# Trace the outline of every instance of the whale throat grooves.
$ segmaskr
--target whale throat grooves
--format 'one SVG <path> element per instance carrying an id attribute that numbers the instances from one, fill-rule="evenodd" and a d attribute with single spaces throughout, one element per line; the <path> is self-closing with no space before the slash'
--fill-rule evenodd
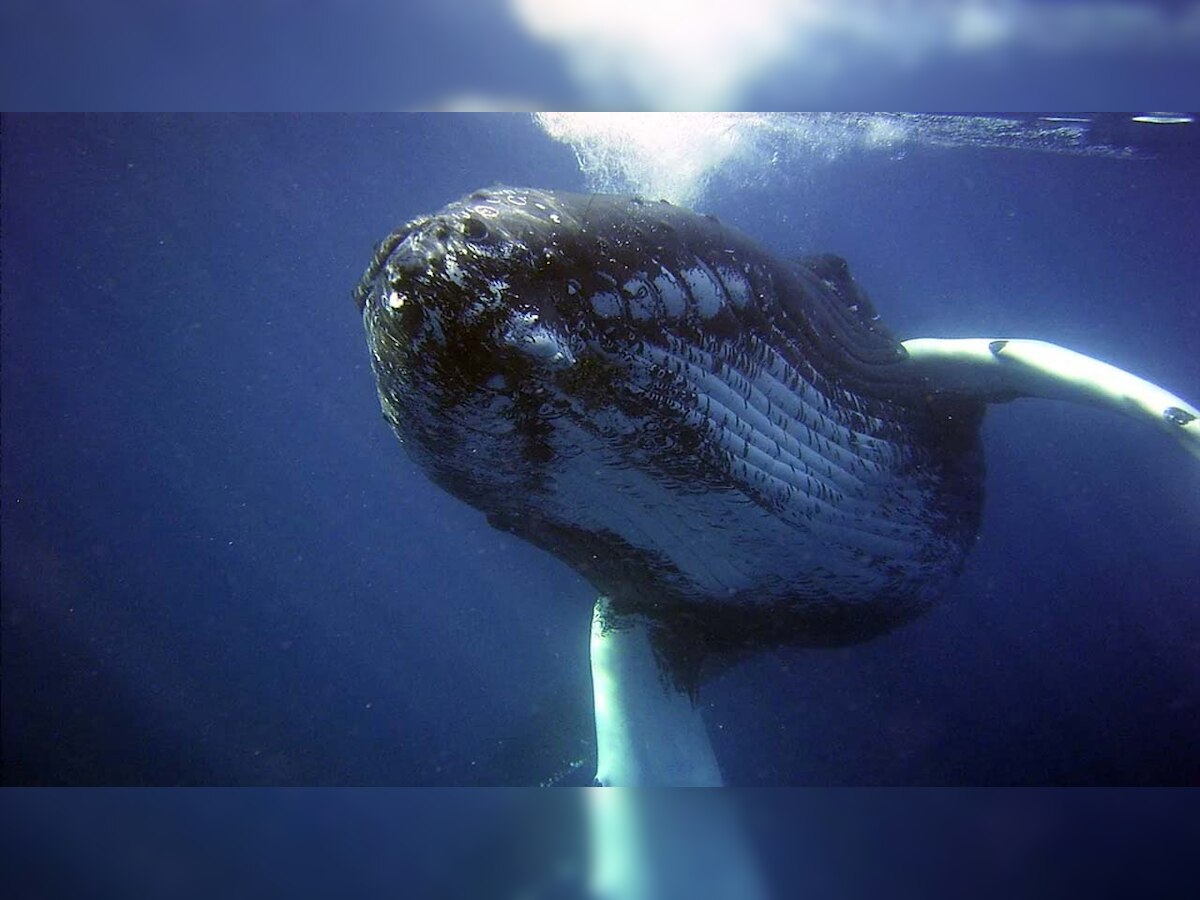
<path id="1" fill-rule="evenodd" d="M 659 652 L 684 682 L 695 684 L 702 661 L 778 644 L 830 645 L 868 639 L 913 618 L 933 602 L 960 567 L 978 528 L 982 500 L 981 401 L 937 395 L 905 363 L 905 350 L 883 324 L 841 257 L 780 258 L 708 215 L 632 197 L 496 188 L 474 194 L 400 227 L 384 240 L 357 290 L 383 411 L 408 453 L 437 484 L 485 513 L 491 523 L 555 554 L 607 596 L 614 629 L 632 615 L 660 627 Z"/>

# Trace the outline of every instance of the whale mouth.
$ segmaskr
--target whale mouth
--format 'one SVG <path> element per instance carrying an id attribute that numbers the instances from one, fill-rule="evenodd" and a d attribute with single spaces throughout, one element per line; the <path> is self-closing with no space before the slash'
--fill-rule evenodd
<path id="1" fill-rule="evenodd" d="M 981 405 L 941 412 L 926 404 L 923 385 L 905 374 L 903 349 L 884 327 L 838 257 L 780 261 L 709 216 L 635 198 L 502 188 L 474 194 L 409 223 L 384 240 L 357 290 L 384 414 L 412 457 L 440 486 L 487 514 L 489 521 L 561 557 L 622 608 L 640 605 L 677 618 L 704 607 L 728 634 L 735 619 L 766 633 L 784 620 L 834 643 L 892 626 L 924 608 L 957 570 L 978 524 L 981 473 L 976 444 Z"/>

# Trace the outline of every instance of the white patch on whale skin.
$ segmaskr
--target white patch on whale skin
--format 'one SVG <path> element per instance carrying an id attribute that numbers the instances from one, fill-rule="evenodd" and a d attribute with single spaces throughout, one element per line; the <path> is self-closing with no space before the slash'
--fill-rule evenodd
<path id="1" fill-rule="evenodd" d="M 683 271 L 683 277 L 687 283 L 695 301 L 698 313 L 704 318 L 710 318 L 716 315 L 720 310 L 723 302 L 721 290 L 705 268 L 697 266 Z"/>
<path id="2" fill-rule="evenodd" d="M 687 304 L 684 292 L 672 273 L 663 266 L 660 274 L 653 279 L 653 286 L 657 289 L 667 316 L 674 318 L 680 318 L 685 314 Z"/>
<path id="3" fill-rule="evenodd" d="M 654 292 L 646 282 L 640 278 L 635 278 L 627 281 L 623 286 L 623 291 L 627 295 L 630 312 L 634 319 L 649 320 L 658 316 L 657 301 Z"/>
<path id="4" fill-rule="evenodd" d="M 537 315 L 531 312 L 523 312 L 514 316 L 505 335 L 505 340 L 522 352 L 540 361 L 559 367 L 566 367 L 574 364 L 575 358 L 571 348 L 557 335 L 542 323 Z"/>
<path id="5" fill-rule="evenodd" d="M 736 270 L 725 267 L 718 267 L 717 274 L 723 283 L 733 306 L 739 309 L 745 308 L 750 302 L 751 292 L 744 276 Z"/>
<path id="6" fill-rule="evenodd" d="M 602 291 L 592 295 L 591 304 L 597 315 L 606 318 L 616 318 L 623 314 L 623 305 L 619 297 L 614 292 Z"/>
<path id="7" fill-rule="evenodd" d="M 461 287 L 464 283 L 464 273 L 458 264 L 456 256 L 452 253 L 447 253 L 445 259 L 445 268 L 446 278 L 455 285 Z"/>
<path id="8" fill-rule="evenodd" d="M 501 300 L 505 292 L 509 289 L 510 285 L 506 279 L 500 278 L 492 279 L 487 282 L 489 291 L 494 299 Z"/>

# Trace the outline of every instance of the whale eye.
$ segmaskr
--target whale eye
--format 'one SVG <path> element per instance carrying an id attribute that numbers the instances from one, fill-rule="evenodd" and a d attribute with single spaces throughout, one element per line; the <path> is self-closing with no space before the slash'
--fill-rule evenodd
<path id="1" fill-rule="evenodd" d="M 473 217 L 467 217 L 462 224 L 462 232 L 467 239 L 474 241 L 479 241 L 485 239 L 488 234 L 488 230 L 485 224 L 477 218 Z"/>

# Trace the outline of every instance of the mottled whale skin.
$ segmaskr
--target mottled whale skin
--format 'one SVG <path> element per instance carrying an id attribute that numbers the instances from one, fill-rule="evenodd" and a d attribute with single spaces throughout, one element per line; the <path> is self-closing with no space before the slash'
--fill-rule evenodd
<path id="1" fill-rule="evenodd" d="M 615 615 L 640 614 L 693 648 L 735 652 L 779 644 L 827 645 L 868 639 L 915 617 L 933 603 L 960 568 L 977 532 L 983 499 L 979 431 L 984 401 L 930 394 L 840 258 L 780 259 L 717 220 L 659 200 L 493 187 L 397 228 L 380 246 L 357 291 L 384 415 L 413 459 L 443 488 L 486 513 L 490 522 L 560 557 L 605 594 Z"/>

